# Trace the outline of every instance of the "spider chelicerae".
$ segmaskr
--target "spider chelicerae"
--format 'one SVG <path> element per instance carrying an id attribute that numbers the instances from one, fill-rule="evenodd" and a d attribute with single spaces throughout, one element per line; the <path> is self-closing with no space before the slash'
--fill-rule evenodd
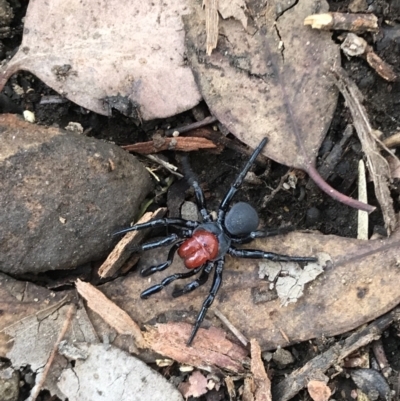
<path id="1" fill-rule="evenodd" d="M 183 259 L 188 272 L 174 274 L 167 277 L 158 284 L 152 286 L 141 293 L 141 298 L 146 299 L 150 296 L 160 291 L 166 286 L 177 280 L 189 278 L 199 273 L 198 278 L 182 287 L 174 290 L 171 296 L 176 297 L 192 292 L 200 286 L 206 283 L 211 272 L 214 268 L 213 283 L 198 315 L 187 344 L 191 345 L 202 322 L 222 283 L 222 275 L 226 254 L 240 258 L 265 259 L 282 262 L 316 262 L 318 258 L 312 257 L 288 256 L 255 249 L 238 249 L 233 245 L 249 243 L 256 238 L 267 237 L 280 234 L 285 230 L 257 230 L 259 219 L 256 210 L 246 202 L 237 202 L 229 209 L 232 199 L 240 187 L 246 175 L 267 142 L 265 137 L 254 151 L 219 205 L 216 221 L 206 209 L 204 194 L 186 159 L 182 160 L 188 180 L 194 189 L 197 205 L 202 218 L 201 222 L 175 218 L 163 218 L 135 225 L 114 234 L 121 234 L 131 231 L 161 227 L 166 227 L 175 232 L 168 235 L 164 238 L 145 243 L 138 247 L 138 252 L 172 244 L 167 260 L 163 263 L 143 269 L 140 274 L 145 277 L 167 269 L 172 263 L 176 252 Z"/>

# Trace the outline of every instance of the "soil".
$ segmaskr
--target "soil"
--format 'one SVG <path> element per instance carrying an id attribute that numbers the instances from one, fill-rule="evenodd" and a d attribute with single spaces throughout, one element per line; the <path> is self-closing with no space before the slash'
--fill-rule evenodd
<path id="1" fill-rule="evenodd" d="M 282 176 L 290 169 L 269 160 L 267 167 L 257 166 L 254 171 L 263 184 L 255 186 L 247 182 L 236 198 L 250 203 L 259 211 L 261 221 L 270 228 L 291 225 L 301 229 L 318 230 L 325 234 L 334 234 L 345 237 L 357 237 L 357 212 L 339 203 L 320 191 L 301 170 L 291 172 L 298 178 L 295 188 L 283 189 L 276 193 L 272 200 L 263 206 L 264 200 L 278 186 Z M 22 72 L 13 76 L 0 96 L 1 113 L 10 112 L 20 113 L 26 109 L 34 111 L 38 124 L 66 127 L 69 122 L 79 122 L 89 136 L 123 145 L 150 140 L 156 131 L 177 127 L 196 121 L 194 112 L 190 111 L 167 119 L 147 122 L 137 126 L 128 118 L 115 111 L 110 118 L 95 114 L 67 101 L 60 104 L 39 104 L 42 95 L 58 95 L 29 73 Z M 355 58 L 348 60 L 343 56 L 342 65 L 365 96 L 365 103 L 372 126 L 383 132 L 384 138 L 398 131 L 400 126 L 400 82 L 390 83 L 381 78 L 363 60 Z M 195 152 L 190 156 L 192 168 L 198 175 L 210 209 L 216 210 L 220 201 L 248 157 L 232 149 L 226 148 L 220 154 L 204 151 Z M 368 0 L 369 8 L 379 19 L 380 31 L 378 35 L 367 34 L 363 36 L 380 57 L 400 72 L 400 7 L 398 3 Z M 354 133 L 344 148 L 343 156 L 328 179 L 329 185 L 350 196 L 357 197 L 357 166 L 362 154 L 358 137 Z M 282 367 L 272 360 L 267 365 L 275 383 L 287 374 L 301 367 L 312 358 L 342 339 L 345 335 L 340 338 L 317 339 L 288 348 L 295 361 L 287 366 Z M 319 152 L 319 164 L 341 138 L 346 127 L 353 120 L 341 97 L 332 124 Z M 393 371 L 388 380 L 393 391 L 398 391 L 396 385 L 400 368 L 400 342 L 398 328 L 394 324 L 383 333 L 382 340 L 388 362 Z M 22 19 L 27 7 L 14 0 L 10 2 L 15 14 L 11 27 L 12 34 L 3 40 L 3 55 L 10 56 L 21 41 Z M 170 187 L 169 192 L 164 192 L 165 182 L 170 175 L 159 168 L 156 173 L 162 181 L 156 187 L 152 209 L 174 203 L 179 190 L 174 191 L 177 181 Z M 352 400 L 356 386 L 346 374 L 339 374 L 329 384 L 336 400 Z M 370 215 L 370 234 L 385 233 L 381 212 L 377 211 Z M 400 179 L 393 182 L 392 191 L 396 212 L 400 212 Z M 214 400 L 228 399 L 223 387 L 220 391 L 213 390 L 201 399 Z M 331 11 L 348 12 L 348 2 L 330 1 Z M 164 152 L 163 156 L 172 164 L 179 165 L 173 152 Z M 53 281 L 55 272 L 37 279 L 40 284 Z M 163 372 L 167 376 L 185 376 L 177 370 L 169 368 Z M 369 182 L 369 203 L 378 206 Z M 295 399 L 309 399 L 307 392 L 303 389 Z M 239 147 L 245 147 L 228 134 L 232 142 Z M 14 90 L 16 85 L 24 89 L 22 95 Z M 41 393 L 42 400 L 50 400 L 48 393 Z M 193 195 L 187 190 L 186 199 L 193 200 Z M 372 356 L 371 349 L 360 350 Z M 339 42 L 340 33 L 332 35 Z M 202 104 L 197 108 L 203 110 L 207 107 Z M 326 374 L 330 376 L 335 373 L 333 369 Z M 143 162 L 150 165 L 149 161 L 143 157 Z"/>

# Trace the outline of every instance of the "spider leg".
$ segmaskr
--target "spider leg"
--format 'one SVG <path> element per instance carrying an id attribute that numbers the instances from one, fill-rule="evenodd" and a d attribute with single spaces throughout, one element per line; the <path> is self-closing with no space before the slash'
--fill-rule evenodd
<path id="1" fill-rule="evenodd" d="M 142 292 L 140 296 L 142 299 L 146 299 L 150 296 L 156 293 L 161 291 L 164 287 L 168 285 L 174 281 L 178 279 L 184 279 L 192 276 L 198 273 L 204 266 L 204 265 L 185 273 L 179 273 L 171 275 L 162 280 L 160 284 L 155 285 L 149 288 Z"/>
<path id="2" fill-rule="evenodd" d="M 207 281 L 210 273 L 214 265 L 214 262 L 208 262 L 204 267 L 204 268 L 199 278 L 185 285 L 183 288 L 174 290 L 172 294 L 173 297 L 176 298 L 193 291 L 199 287 L 199 286 L 204 285 Z"/>
<path id="3" fill-rule="evenodd" d="M 181 245 L 184 241 L 185 240 L 181 240 L 173 245 L 169 251 L 167 260 L 163 263 L 158 265 L 145 268 L 142 269 L 140 273 L 142 277 L 147 277 L 157 272 L 163 271 L 164 270 L 168 268 L 172 263 L 176 252 Z"/>
<path id="4" fill-rule="evenodd" d="M 179 218 L 164 218 L 162 219 L 158 219 L 144 223 L 138 224 L 133 226 L 114 233 L 113 235 L 121 234 L 132 231 L 136 231 L 145 229 L 150 228 L 162 227 L 166 227 L 170 225 L 174 225 L 179 226 L 185 228 L 196 228 L 200 223 L 196 221 L 192 221 Z"/>
<path id="5" fill-rule="evenodd" d="M 216 262 L 216 269 L 214 275 L 213 283 L 209 294 L 203 303 L 201 310 L 197 317 L 195 325 L 188 340 L 187 345 L 190 346 L 197 333 L 198 330 L 209 308 L 213 302 L 222 282 L 222 273 L 224 265 L 224 259 L 221 259 Z"/>
<path id="6" fill-rule="evenodd" d="M 265 252 L 260 250 L 248 249 L 239 249 L 232 247 L 230 247 L 227 252 L 229 254 L 236 257 L 240 258 L 263 259 L 268 259 L 273 261 L 286 262 L 292 261 L 295 262 L 316 262 L 319 260 L 315 257 L 311 257 L 291 256 L 278 254 L 269 252 Z"/>
<path id="7" fill-rule="evenodd" d="M 251 232 L 250 234 L 244 237 L 231 238 L 232 243 L 239 244 L 245 244 L 249 242 L 250 242 L 256 238 L 263 238 L 281 235 L 288 233 L 295 230 L 295 226 L 285 226 L 287 227 L 282 227 L 277 229 L 267 230 L 268 229 L 263 230 L 259 230 Z"/>
<path id="8" fill-rule="evenodd" d="M 170 234 L 170 235 L 163 238 L 147 242 L 131 249 L 132 252 L 139 252 L 148 250 L 168 245 L 175 243 L 179 238 L 180 237 L 176 234 Z"/>
<path id="9" fill-rule="evenodd" d="M 199 184 L 196 176 L 191 168 L 189 162 L 188 157 L 185 153 L 181 158 L 182 165 L 185 173 L 186 178 L 189 184 L 194 188 L 197 206 L 204 222 L 211 222 L 212 219 L 206 208 L 205 199 L 204 194 Z"/>
<path id="10" fill-rule="evenodd" d="M 226 212 L 228 208 L 233 197 L 241 185 L 246 175 L 257 157 L 261 152 L 268 140 L 268 138 L 264 138 L 254 151 L 250 158 L 236 179 L 223 199 L 219 207 L 218 216 L 218 222 L 222 222 L 224 218 Z"/>

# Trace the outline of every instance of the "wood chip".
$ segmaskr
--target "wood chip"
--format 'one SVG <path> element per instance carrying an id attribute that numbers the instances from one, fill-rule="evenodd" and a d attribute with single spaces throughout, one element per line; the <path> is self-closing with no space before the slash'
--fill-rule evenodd
<path id="1" fill-rule="evenodd" d="M 251 370 L 254 380 L 255 387 L 254 398 L 255 401 L 272 401 L 271 388 L 271 382 L 265 370 L 264 365 L 261 358 L 261 348 L 256 339 L 251 339 L 250 343 L 251 349 Z"/>
<path id="2" fill-rule="evenodd" d="M 134 245 L 138 245 L 150 230 L 142 230 L 140 231 L 134 231 L 126 233 L 125 235 L 109 255 L 105 261 L 100 267 L 98 273 L 101 278 L 112 277 L 131 257 L 131 249 Z M 164 216 L 166 212 L 166 208 L 161 208 L 153 212 L 146 212 L 137 223 L 138 224 L 144 223 L 154 219 L 160 218 Z M 134 260 L 137 262 L 137 256 Z M 129 269 L 132 265 L 131 261 Z M 127 267 L 125 267 L 126 272 Z"/>
<path id="3" fill-rule="evenodd" d="M 139 327 L 130 317 L 127 313 L 111 301 L 100 291 L 93 286 L 78 279 L 76 282 L 76 288 L 78 292 L 87 302 L 89 308 L 101 316 L 103 320 L 116 330 L 120 334 L 125 334 L 132 335 L 136 343 L 139 348 L 146 348 L 147 346 Z"/>
<path id="4" fill-rule="evenodd" d="M 217 8 L 217 0 L 203 0 L 203 6 L 205 10 L 206 18 L 206 33 L 207 37 L 206 48 L 207 55 L 211 55 L 212 51 L 217 47 L 218 35 L 218 26 L 219 16 Z"/>

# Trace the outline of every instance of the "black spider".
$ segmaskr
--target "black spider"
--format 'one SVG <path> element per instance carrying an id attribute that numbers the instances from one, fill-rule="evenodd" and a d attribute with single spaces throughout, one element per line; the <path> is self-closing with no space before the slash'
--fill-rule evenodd
<path id="1" fill-rule="evenodd" d="M 165 226 L 174 228 L 179 234 L 173 233 L 164 238 L 143 244 L 137 250 L 142 251 L 172 244 L 167 261 L 159 265 L 150 267 L 142 270 L 141 275 L 145 277 L 168 268 L 171 264 L 177 250 L 179 256 L 184 259 L 185 265 L 191 271 L 184 273 L 177 273 L 167 277 L 159 284 L 154 285 L 142 292 L 141 298 L 145 299 L 161 290 L 166 286 L 179 279 L 184 279 L 201 273 L 197 279 L 187 284 L 183 288 L 174 290 L 172 296 L 177 297 L 190 292 L 207 282 L 211 270 L 215 268 L 213 282 L 209 294 L 205 300 L 187 344 L 191 344 L 200 326 L 220 287 L 222 280 L 222 273 L 226 254 L 241 258 L 267 259 L 275 261 L 315 262 L 318 258 L 312 257 L 303 257 L 282 255 L 255 249 L 239 249 L 231 245 L 249 243 L 256 238 L 272 236 L 283 232 L 279 230 L 257 230 L 259 222 L 257 213 L 253 207 L 244 202 L 238 202 L 227 212 L 232 199 L 242 183 L 247 173 L 267 142 L 267 138 L 264 138 L 255 150 L 246 164 L 224 197 L 219 207 L 217 220 L 215 222 L 206 209 L 204 195 L 187 162 L 185 167 L 190 184 L 194 187 L 197 204 L 202 217 L 202 222 L 192 221 L 176 218 L 168 218 L 158 219 L 145 223 L 136 225 L 115 234 L 119 234 L 131 231 Z"/>

